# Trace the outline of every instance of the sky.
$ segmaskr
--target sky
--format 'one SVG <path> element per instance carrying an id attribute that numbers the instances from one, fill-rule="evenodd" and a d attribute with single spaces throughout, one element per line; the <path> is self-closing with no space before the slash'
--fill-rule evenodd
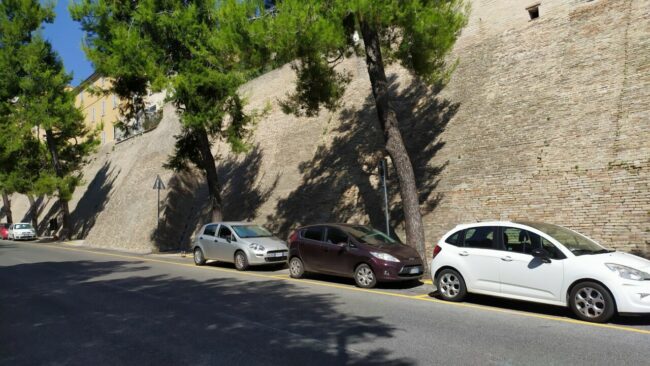
<path id="1" fill-rule="evenodd" d="M 69 0 L 57 0 L 57 4 L 55 9 L 56 17 L 54 23 L 45 25 L 43 32 L 44 37 L 52 43 L 54 49 L 58 52 L 64 63 L 67 72 L 72 72 L 74 78 L 71 85 L 76 86 L 93 73 L 93 66 L 86 58 L 81 46 L 83 32 L 81 31 L 79 23 L 73 21 L 70 16 L 68 9 Z"/>

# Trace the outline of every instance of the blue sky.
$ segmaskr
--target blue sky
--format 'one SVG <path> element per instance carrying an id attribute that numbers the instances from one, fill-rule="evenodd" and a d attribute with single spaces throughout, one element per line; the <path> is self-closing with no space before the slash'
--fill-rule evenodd
<path id="1" fill-rule="evenodd" d="M 48 24 L 44 27 L 43 36 L 52 43 L 54 49 L 58 52 L 64 63 L 67 72 L 72 72 L 74 78 L 71 85 L 75 86 L 93 73 L 93 66 L 86 58 L 81 46 L 83 34 L 78 23 L 72 20 L 68 10 L 69 0 L 57 0 L 56 10 L 56 17 L 53 24 Z"/>

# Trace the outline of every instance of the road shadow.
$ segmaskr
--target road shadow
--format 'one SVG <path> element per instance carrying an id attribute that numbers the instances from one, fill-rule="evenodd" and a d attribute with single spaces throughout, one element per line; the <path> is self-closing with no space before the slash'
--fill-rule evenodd
<path id="1" fill-rule="evenodd" d="M 259 272 L 263 273 L 266 272 L 275 272 L 283 270 L 287 268 L 286 263 L 275 263 L 277 264 L 263 265 L 251 266 L 246 272 L 254 272 L 252 273 Z M 226 262 L 211 260 L 206 263 L 205 265 L 210 267 L 228 269 L 236 270 L 235 264 Z"/>
<path id="2" fill-rule="evenodd" d="M 356 286 L 355 281 L 353 278 L 330 275 L 318 273 L 307 273 L 304 277 L 305 279 L 328 283 L 338 284 L 345 285 Z M 377 282 L 375 289 L 411 289 L 416 288 L 423 285 L 422 281 L 416 280 L 405 280 L 407 281 L 387 282 Z"/>
<path id="3" fill-rule="evenodd" d="M 95 225 L 97 218 L 106 206 L 110 198 L 110 194 L 113 188 L 115 182 L 121 171 L 115 171 L 109 162 L 105 162 L 95 175 L 87 187 L 83 195 L 77 203 L 75 209 L 70 213 L 71 227 L 71 236 L 78 239 L 84 239 Z"/>
<path id="4" fill-rule="evenodd" d="M 572 311 L 568 308 L 531 302 L 522 301 L 476 294 L 469 294 L 464 302 L 477 305 L 493 307 L 494 308 L 511 310 L 537 314 L 568 318 L 579 320 Z M 625 316 L 615 315 L 610 323 L 620 325 L 632 325 L 645 326 L 650 325 L 650 315 L 630 316 Z M 435 298 L 440 298 L 438 292 L 433 292 L 428 295 Z"/>
<path id="5" fill-rule="evenodd" d="M 383 323 L 379 317 L 350 315 L 338 301 L 335 295 L 310 292 L 285 281 L 250 280 L 245 282 L 234 278 L 209 278 L 207 271 L 196 274 L 205 280 L 182 278 L 150 271 L 145 263 L 116 261 L 105 262 L 72 261 L 68 262 L 43 262 L 0 267 L 0 313 L 4 314 L 0 326 L 0 364 L 13 365 L 54 364 L 132 365 L 155 364 L 178 365 L 258 365 L 281 364 L 304 365 L 414 365 L 413 359 L 393 357 L 388 349 L 371 345 L 373 341 L 392 338 L 400 330 Z"/>
<path id="6" fill-rule="evenodd" d="M 151 238 L 155 245 L 157 251 L 163 252 L 175 250 L 189 250 L 191 246 L 191 236 L 203 225 L 211 221 L 210 207 L 207 200 L 208 193 L 206 183 L 202 173 L 195 168 L 175 173 L 167 185 L 168 193 L 165 201 L 161 202 L 162 208 L 161 225 L 151 233 Z M 218 163 L 218 175 L 221 186 L 221 194 L 224 216 L 224 220 L 237 221 L 253 220 L 257 214 L 257 210 L 269 199 L 279 180 L 279 176 L 275 177 L 272 184 L 268 187 L 262 187 L 261 182 L 265 181 L 265 174 L 261 169 L 263 155 L 260 147 L 256 146 L 246 154 L 233 156 Z"/>
<path id="7" fill-rule="evenodd" d="M 300 164 L 299 168 L 302 178 L 300 185 L 285 198 L 279 201 L 275 213 L 267 217 L 268 225 L 282 237 L 286 237 L 291 229 L 297 226 L 323 222 L 347 222 L 368 223 L 378 228 L 384 228 L 383 195 L 380 189 L 377 167 L 385 151 L 383 134 L 379 125 L 373 96 L 369 95 L 362 108 L 345 108 L 340 112 L 341 124 L 330 133 L 334 136 L 332 142 L 319 145 L 313 158 Z M 432 90 L 416 81 L 404 86 L 400 85 L 395 74 L 389 77 L 392 101 L 397 113 L 401 131 L 414 169 L 423 215 L 433 210 L 441 199 L 440 194 L 435 193 L 439 175 L 447 165 L 433 165 L 432 160 L 445 143 L 438 138 L 459 108 L 459 104 L 440 97 Z M 388 186 L 390 205 L 391 228 L 402 225 L 404 220 L 401 205 L 398 201 L 399 186 L 393 169 L 390 167 Z"/>

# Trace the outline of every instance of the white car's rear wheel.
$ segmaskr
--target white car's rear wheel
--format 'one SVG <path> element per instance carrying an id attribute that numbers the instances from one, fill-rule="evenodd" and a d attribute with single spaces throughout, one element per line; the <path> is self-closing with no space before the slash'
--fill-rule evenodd
<path id="1" fill-rule="evenodd" d="M 436 284 L 439 294 L 444 300 L 456 302 L 462 301 L 466 296 L 467 292 L 464 280 L 458 272 L 452 269 L 445 269 L 439 273 L 436 279 Z"/>
<path id="2" fill-rule="evenodd" d="M 602 323 L 607 322 L 615 313 L 615 303 L 612 296 L 606 288 L 599 284 L 594 282 L 583 282 L 576 285 L 572 290 L 569 296 L 570 307 L 579 318 L 586 321 Z"/>

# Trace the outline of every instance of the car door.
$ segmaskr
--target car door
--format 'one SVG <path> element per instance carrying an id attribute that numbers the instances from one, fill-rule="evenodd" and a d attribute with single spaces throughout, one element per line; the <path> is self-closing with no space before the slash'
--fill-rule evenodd
<path id="1" fill-rule="evenodd" d="M 499 293 L 500 289 L 499 270 L 501 258 L 503 252 L 497 249 L 499 244 L 496 239 L 496 233 L 498 228 L 494 226 L 478 226 L 464 230 L 463 248 L 459 248 L 458 254 L 462 259 L 463 267 L 461 271 L 465 279 L 469 290 L 471 291 Z"/>
<path id="2" fill-rule="evenodd" d="M 216 247 L 215 243 L 216 239 L 216 233 L 218 226 L 217 224 L 210 224 L 205 226 L 203 233 L 199 236 L 199 240 L 205 252 L 204 254 L 207 259 L 216 259 L 217 257 Z"/>
<path id="3" fill-rule="evenodd" d="M 232 232 L 232 230 L 228 225 L 221 224 L 219 228 L 218 233 L 216 240 L 217 259 L 230 262 L 234 262 L 234 255 L 236 248 L 236 240 Z"/>
<path id="4" fill-rule="evenodd" d="M 501 236 L 503 251 L 500 266 L 501 292 L 507 296 L 523 297 L 543 301 L 561 301 L 561 292 L 564 276 L 564 257 L 559 250 L 556 250 L 552 243 L 539 235 L 521 228 L 511 227 L 501 227 Z M 543 248 L 550 254 L 550 263 L 532 256 L 532 250 Z"/>
<path id="5" fill-rule="evenodd" d="M 340 229 L 332 226 L 326 227 L 325 239 L 321 246 L 322 252 L 319 258 L 320 265 L 322 269 L 328 272 L 341 275 L 349 275 L 353 273 L 353 269 L 347 267 L 354 266 L 349 264 L 350 261 L 348 257 L 352 256 L 349 245 L 350 243 L 350 239 L 347 234 Z"/>
<path id="6" fill-rule="evenodd" d="M 321 270 L 320 257 L 324 252 L 322 245 L 325 232 L 325 228 L 322 226 L 313 226 L 301 230 L 300 248 L 299 250 L 300 256 L 306 268 L 313 271 Z"/>

